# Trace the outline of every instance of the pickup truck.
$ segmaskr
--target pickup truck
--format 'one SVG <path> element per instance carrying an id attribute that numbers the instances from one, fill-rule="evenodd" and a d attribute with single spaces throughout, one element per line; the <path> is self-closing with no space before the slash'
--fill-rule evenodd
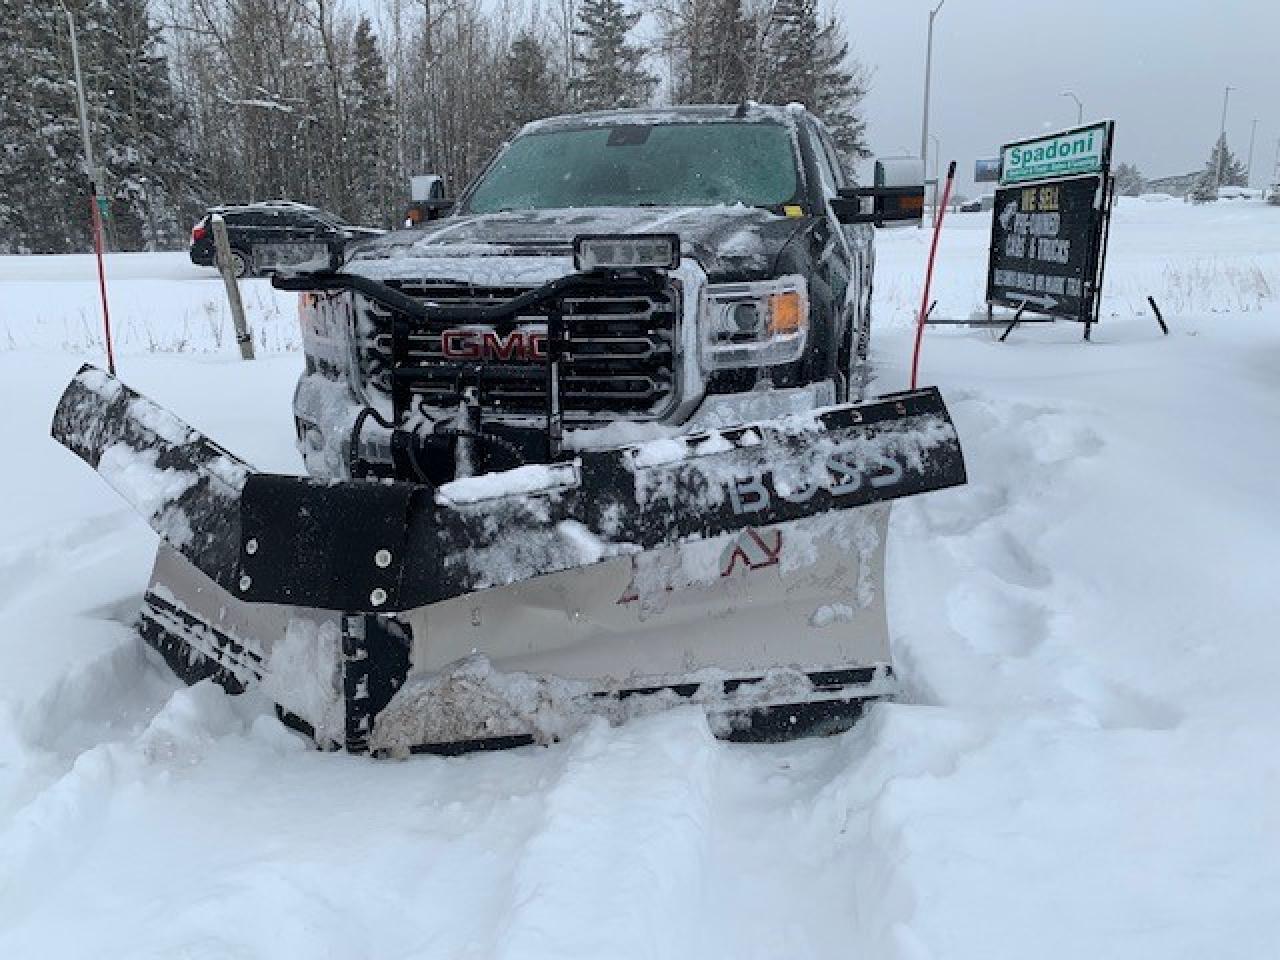
<path id="1" fill-rule="evenodd" d="M 102 473 L 162 537 L 139 622 L 142 634 L 188 682 L 211 678 L 235 692 L 258 686 L 274 699 L 284 720 L 322 745 L 392 755 L 550 743 L 598 715 L 615 722 L 681 702 L 701 705 L 718 737 L 768 739 L 841 730 L 894 689 L 883 576 L 890 501 L 966 482 L 960 442 L 936 387 L 863 399 L 870 320 L 874 223 L 920 221 L 923 193 L 916 162 L 880 161 L 871 188 L 851 185 L 827 131 L 805 108 L 747 104 L 584 114 L 528 124 L 455 201 L 433 197 L 414 226 L 352 245 L 274 244 L 254 251 L 278 288 L 298 291 L 305 357 L 293 409 L 308 476 L 264 474 L 103 371 L 85 367 L 67 388 L 55 415 L 54 436 Z M 155 465 L 174 474 L 157 500 Z"/>
<path id="2" fill-rule="evenodd" d="M 874 221 L 920 217 L 918 186 L 889 186 L 867 212 L 824 125 L 804 108 L 745 105 L 614 111 L 551 118 L 526 125 L 456 200 L 434 197 L 412 217 L 419 225 L 359 245 L 347 255 L 344 272 L 369 278 L 419 301 L 458 307 L 494 306 L 571 272 L 586 258 L 629 257 L 646 237 L 656 235 L 679 248 L 654 252 L 662 277 L 616 275 L 587 283 L 566 298 L 533 304 L 496 326 L 421 317 L 407 330 L 408 314 L 355 290 L 308 294 L 301 309 L 308 364 L 296 394 L 295 412 L 301 446 L 312 475 L 448 478 L 457 434 L 421 428 L 453 417 L 466 396 L 474 396 L 490 440 L 476 453 L 492 462 L 545 461 L 547 318 L 558 311 L 568 338 L 560 358 L 557 418 L 569 449 L 610 436 L 635 438 L 663 425 L 688 429 L 774 416 L 860 397 L 871 326 Z M 353 418 L 367 407 L 395 429 L 396 439 L 372 425 L 352 443 Z M 403 431 L 409 419 L 418 427 L 412 440 Z"/>

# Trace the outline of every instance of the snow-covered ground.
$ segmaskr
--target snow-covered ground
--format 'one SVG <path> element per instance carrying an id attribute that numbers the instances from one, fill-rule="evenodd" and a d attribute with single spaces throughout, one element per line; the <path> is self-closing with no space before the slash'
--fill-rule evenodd
<path id="1" fill-rule="evenodd" d="M 1252 202 L 1204 206 L 1126 200 L 1115 213 L 1104 320 L 1086 345 L 1073 325 L 1024 327 L 1002 345 L 988 329 L 929 330 L 921 369 L 947 396 L 967 454 L 969 486 L 895 505 L 890 544 L 890 619 L 907 695 L 844 736 L 772 746 L 723 745 L 692 708 L 583 733 L 558 746 L 460 758 L 381 762 L 313 752 L 279 725 L 263 702 L 177 684 L 128 628 L 149 571 L 154 539 L 93 473 L 46 437 L 53 401 L 80 361 L 96 358 L 96 283 L 90 258 L 0 258 L 0 450 L 4 451 L 0 529 L 0 957 L 273 958 L 871 958 L 891 960 L 1267 957 L 1280 955 L 1280 257 L 1280 209 Z M 112 256 L 108 266 L 124 378 L 263 468 L 296 469 L 288 402 L 298 359 L 291 300 L 252 280 L 248 299 L 265 360 L 238 362 L 215 278 L 176 255 Z M 927 235 L 909 228 L 880 235 L 875 356 L 884 389 L 902 387 Z M 936 285 L 938 318 L 965 318 L 981 304 L 989 213 L 949 218 Z M 1172 334 L 1162 338 L 1144 303 L 1150 293 L 1164 309 Z"/>

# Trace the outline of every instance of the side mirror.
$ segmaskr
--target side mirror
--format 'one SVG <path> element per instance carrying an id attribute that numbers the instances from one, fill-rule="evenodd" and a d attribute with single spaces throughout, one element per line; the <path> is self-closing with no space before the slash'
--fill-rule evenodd
<path id="1" fill-rule="evenodd" d="M 924 210 L 924 181 L 922 163 L 915 157 L 894 157 L 875 160 L 874 187 L 840 188 L 838 197 L 831 199 L 832 209 L 841 224 L 871 223 L 881 227 L 888 223 L 921 223 Z"/>
<path id="2" fill-rule="evenodd" d="M 452 210 L 455 204 L 453 199 L 441 197 L 427 200 L 416 201 L 411 204 L 405 214 L 404 227 L 412 227 L 447 216 Z"/>
<path id="3" fill-rule="evenodd" d="M 411 177 L 411 203 L 404 217 L 404 226 L 411 227 L 447 216 L 454 206 L 454 201 L 445 197 L 445 182 L 442 176 L 434 174 L 424 174 Z"/>
<path id="4" fill-rule="evenodd" d="M 426 201 L 443 199 L 445 195 L 444 177 L 430 173 L 411 177 L 411 200 L 415 203 Z"/>

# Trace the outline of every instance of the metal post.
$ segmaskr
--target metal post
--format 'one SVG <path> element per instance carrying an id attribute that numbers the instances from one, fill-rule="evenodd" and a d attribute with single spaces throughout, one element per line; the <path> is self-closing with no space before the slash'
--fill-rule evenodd
<path id="1" fill-rule="evenodd" d="M 937 6 L 930 11 L 928 21 L 922 121 L 922 127 L 920 155 L 922 167 L 926 164 L 927 155 L 930 100 L 931 70 L 933 31 L 934 20 L 944 4 L 946 0 L 939 0 Z M 922 220 L 918 227 L 923 228 Z"/>
<path id="2" fill-rule="evenodd" d="M 1082 101 L 1074 92 L 1066 91 L 1061 94 L 1064 97 L 1069 97 L 1075 101 L 1077 108 L 1077 126 L 1082 125 L 1083 121 L 1083 108 Z"/>
<path id="3" fill-rule="evenodd" d="M 219 214 L 213 214 L 210 219 L 215 241 L 216 263 L 223 277 L 227 295 L 231 310 L 236 336 L 242 359 L 247 360 L 254 359 L 254 350 L 251 333 L 247 324 L 237 279 L 231 264 L 231 251 L 224 217 Z"/>
<path id="4" fill-rule="evenodd" d="M 1225 156 L 1225 132 L 1229 98 L 1229 94 L 1234 88 L 1228 85 L 1224 90 L 1224 97 L 1220 127 L 1219 147 L 1218 152 L 1215 179 L 1215 192 L 1214 199 L 1217 200 L 1217 193 L 1222 184 L 1223 167 Z"/>
<path id="5" fill-rule="evenodd" d="M 1163 335 L 1168 336 L 1169 330 L 1160 310 L 1153 296 L 1148 296 L 1147 300 L 1154 313 L 1155 317 Z"/>
<path id="6" fill-rule="evenodd" d="M 1251 131 L 1246 169 L 1246 187 L 1252 187 L 1252 166 L 1257 126 L 1259 122 L 1259 118 L 1253 118 L 1251 125 Z"/>
<path id="7" fill-rule="evenodd" d="M 934 148 L 934 175 L 932 183 L 932 196 L 933 218 L 936 224 L 938 216 L 938 192 L 940 173 L 940 141 L 938 137 L 931 134 L 929 139 L 933 142 Z"/>
<path id="8" fill-rule="evenodd" d="M 102 217 L 103 213 L 98 187 L 98 175 L 93 155 L 78 46 L 78 40 L 74 16 L 68 8 L 63 4 L 69 27 L 80 126 L 85 157 L 86 173 L 89 181 L 91 212 L 91 227 L 93 235 L 103 319 L 104 337 L 108 371 L 114 376 L 116 371 L 103 257 L 104 245 Z"/>

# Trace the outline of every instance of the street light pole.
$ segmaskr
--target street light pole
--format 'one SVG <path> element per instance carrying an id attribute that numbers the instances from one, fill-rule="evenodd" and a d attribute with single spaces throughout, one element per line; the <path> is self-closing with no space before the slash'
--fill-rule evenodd
<path id="1" fill-rule="evenodd" d="M 1077 126 L 1082 125 L 1083 109 L 1082 103 L 1079 97 L 1074 92 L 1066 91 L 1061 94 L 1061 96 L 1070 98 L 1075 101 L 1077 108 Z"/>
<path id="2" fill-rule="evenodd" d="M 939 214 L 938 207 L 938 182 L 940 178 L 940 140 L 936 135 L 930 134 L 929 137 L 933 144 L 934 150 L 934 177 L 932 195 L 932 203 L 935 224 Z"/>
<path id="3" fill-rule="evenodd" d="M 928 130 L 929 124 L 932 49 L 934 21 L 946 0 L 939 0 L 938 4 L 929 12 L 926 52 L 922 122 L 920 156 L 922 167 L 926 166 L 927 151 L 929 136 Z M 936 191 L 936 175 L 935 177 L 935 193 Z M 919 227 L 924 227 L 922 222 Z"/>
<path id="4" fill-rule="evenodd" d="M 72 12 L 62 3 L 68 22 L 80 125 L 90 190 L 91 217 L 103 318 L 106 357 L 109 373 L 115 375 L 115 364 L 103 259 L 103 229 L 98 187 L 98 172 L 94 162 L 78 45 L 76 25 Z"/>
<path id="5" fill-rule="evenodd" d="M 1251 126 L 1251 132 L 1248 153 L 1248 159 L 1246 167 L 1246 187 L 1252 187 L 1252 162 L 1253 158 L 1257 126 L 1259 122 L 1259 118 L 1253 118 Z"/>
<path id="6" fill-rule="evenodd" d="M 1224 97 L 1220 127 L 1220 136 L 1218 144 L 1218 152 L 1215 177 L 1215 201 L 1217 198 L 1217 191 L 1221 188 L 1225 153 L 1225 131 L 1229 98 L 1229 94 L 1234 88 L 1228 85 L 1224 90 Z"/>

